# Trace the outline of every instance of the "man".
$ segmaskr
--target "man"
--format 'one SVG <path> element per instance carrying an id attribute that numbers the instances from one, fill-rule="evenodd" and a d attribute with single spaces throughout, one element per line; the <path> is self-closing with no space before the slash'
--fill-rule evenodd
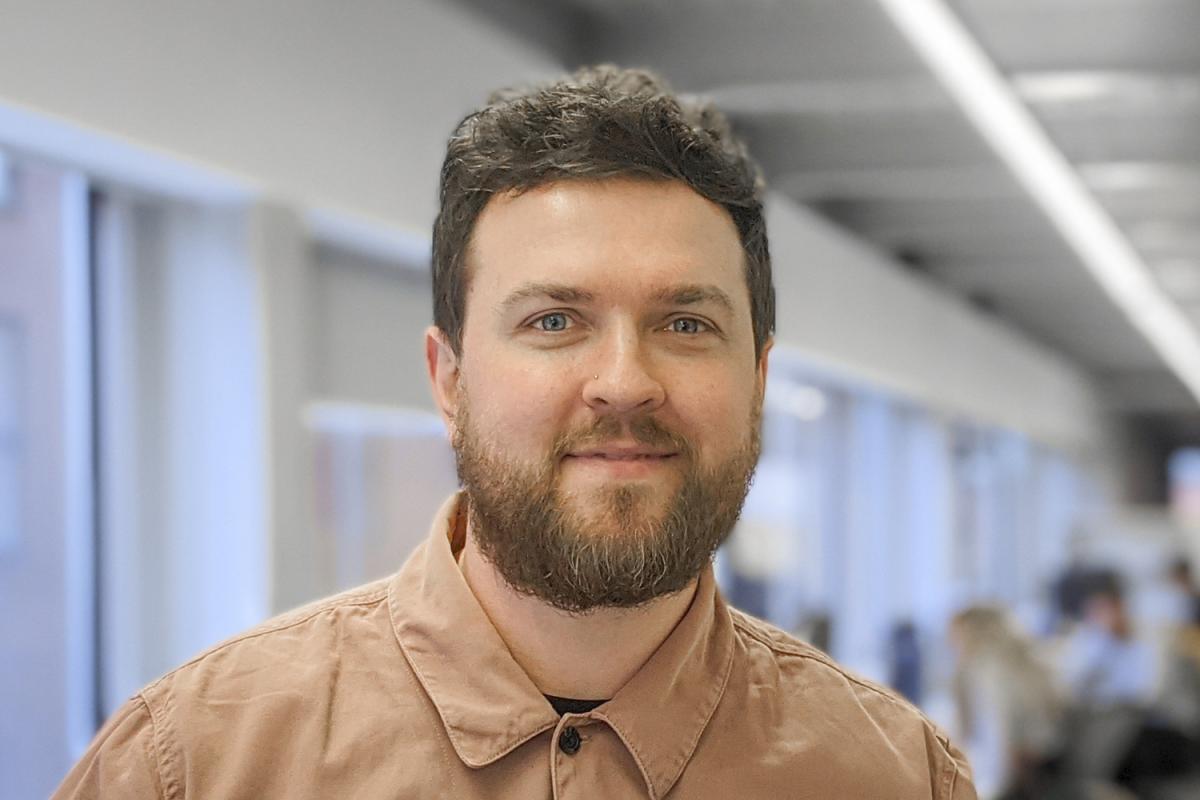
<path id="1" fill-rule="evenodd" d="M 684 106 L 647 73 L 597 68 L 527 94 L 502 94 L 462 123 L 449 143 L 434 234 L 434 322 L 425 344 L 434 395 L 451 433 L 464 492 L 446 503 L 426 541 L 394 577 L 285 615 L 210 651 L 143 690 L 110 720 L 60 791 L 60 796 L 169 797 L 763 798 L 974 798 L 965 760 L 927 720 L 894 694 L 846 673 L 818 651 L 726 606 L 715 587 L 710 560 L 739 513 L 759 451 L 760 417 L 775 305 L 757 172 L 719 114 Z"/>

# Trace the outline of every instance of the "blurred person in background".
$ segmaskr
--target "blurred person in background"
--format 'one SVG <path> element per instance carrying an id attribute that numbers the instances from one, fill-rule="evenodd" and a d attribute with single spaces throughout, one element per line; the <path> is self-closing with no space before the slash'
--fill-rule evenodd
<path id="1" fill-rule="evenodd" d="M 1196 743 L 1163 710 L 1171 701 L 1165 684 L 1162 654 L 1149 638 L 1138 635 L 1129 612 L 1123 580 L 1116 571 L 1109 571 L 1089 589 L 1085 599 L 1083 621 L 1068 635 L 1060 656 L 1059 676 L 1073 703 L 1071 733 L 1077 770 L 1087 774 L 1109 777 L 1143 797 L 1175 797 L 1175 791 L 1168 786 L 1179 779 L 1188 781 L 1188 792 L 1200 791 L 1200 785 L 1189 778 L 1200 764 Z"/>
<path id="2" fill-rule="evenodd" d="M 1064 705 L 1054 685 L 1051 669 L 1037 657 L 1033 641 L 1022 633 L 1005 609 L 989 606 L 974 606 L 957 613 L 950 624 L 950 640 L 957 655 L 954 690 L 959 719 L 958 732 L 976 770 L 976 781 L 982 796 L 1008 799 L 1087 796 L 1068 793 L 1069 786 L 1061 774 L 1061 758 L 1064 747 Z"/>
<path id="3" fill-rule="evenodd" d="M 1167 648 L 1167 662 L 1162 693 L 1159 705 L 1165 717 L 1194 740 L 1200 741 L 1200 593 L 1193 582 L 1190 562 L 1181 556 L 1173 561 L 1168 571 L 1168 582 L 1177 595 L 1176 624 L 1169 636 Z"/>
<path id="4" fill-rule="evenodd" d="M 1064 644 L 1060 665 L 1060 679 L 1075 702 L 1087 707 L 1110 707 L 1118 705 L 1146 706 L 1151 702 L 1157 687 L 1158 667 L 1152 645 L 1137 636 L 1129 613 L 1121 578 L 1115 571 L 1108 570 L 1090 581 L 1082 599 L 1082 617 L 1079 623 L 1069 634 Z"/>
<path id="5" fill-rule="evenodd" d="M 831 648 L 833 632 L 833 619 L 829 612 L 821 610 L 820 611 L 810 612 L 802 616 L 793 633 L 797 637 L 821 651 L 828 653 Z"/>
<path id="6" fill-rule="evenodd" d="M 889 673 L 888 684 L 894 688 L 916 705 L 921 705 L 924 684 L 921 642 L 917 628 L 911 620 L 900 620 L 892 627 L 889 639 Z"/>
<path id="7" fill-rule="evenodd" d="M 1172 559 L 1165 571 L 1165 628 L 1162 632 L 1162 645 L 1164 664 L 1161 692 L 1156 705 L 1165 719 L 1192 738 L 1200 740 L 1200 594 L 1194 585 L 1190 563 L 1186 557 L 1180 556 Z"/>
<path id="8" fill-rule="evenodd" d="M 1087 598 L 1093 587 L 1105 580 L 1106 570 L 1092 563 L 1087 552 L 1088 533 L 1078 525 L 1072 532 L 1068 541 L 1068 562 L 1051 584 L 1050 590 L 1054 600 L 1054 610 L 1056 614 L 1056 624 L 1052 627 L 1058 631 L 1065 631 L 1083 619 Z"/>
<path id="9" fill-rule="evenodd" d="M 1176 556 L 1167 568 L 1167 579 L 1168 585 L 1175 595 L 1177 605 L 1175 615 L 1178 623 L 1185 627 L 1200 627 L 1200 589 L 1195 582 L 1190 560 L 1185 556 Z"/>
<path id="10" fill-rule="evenodd" d="M 1172 560 L 1165 574 L 1168 588 L 1174 595 L 1172 624 L 1166 634 L 1163 652 L 1164 667 L 1160 690 L 1139 741 L 1140 749 L 1132 750 L 1127 768 L 1155 774 L 1165 773 L 1190 776 L 1190 786 L 1196 796 L 1200 796 L 1200 611 L 1198 607 L 1200 596 L 1194 585 L 1189 560 L 1181 556 Z"/>
<path id="11" fill-rule="evenodd" d="M 759 454 L 761 409 L 774 321 L 774 299 L 758 171 L 718 111 L 683 103 L 649 73 L 603 66 L 534 90 L 501 93 L 462 122 L 448 143 L 434 233 L 434 325 L 425 340 L 434 397 L 450 430 L 463 491 L 446 501 L 427 538 L 395 576 L 279 617 L 196 658 L 140 692 L 108 722 L 60 789 L 57 797 L 677 797 L 681 798 L 882 797 L 968 800 L 975 796 L 965 759 L 925 717 L 894 693 L 848 673 L 819 651 L 727 606 L 713 582 L 712 557 L 737 520 Z"/>

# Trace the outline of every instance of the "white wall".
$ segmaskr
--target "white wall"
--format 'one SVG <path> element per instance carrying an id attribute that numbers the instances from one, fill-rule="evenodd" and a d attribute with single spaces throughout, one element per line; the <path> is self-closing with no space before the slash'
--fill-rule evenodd
<path id="1" fill-rule="evenodd" d="M 1096 389 L 1081 369 L 994 319 L 973 311 L 952 295 L 886 262 L 883 256 L 805 208 L 774 195 L 767 206 L 778 301 L 777 340 L 810 359 L 851 376 L 894 391 L 926 406 L 1027 433 L 1041 442 L 1094 456 L 1108 447 L 1107 424 Z"/>
<path id="2" fill-rule="evenodd" d="M 425 232 L 435 212 L 437 176 L 447 135 L 460 118 L 500 83 L 523 82 L 559 71 L 552 61 L 453 4 L 434 0 L 255 0 L 251 2 L 161 3 L 150 0 L 107 0 L 102 3 L 68 3 L 55 0 L 0 0 L 0 102 L 42 112 L 127 141 L 238 175 L 277 199 L 348 211 Z"/>

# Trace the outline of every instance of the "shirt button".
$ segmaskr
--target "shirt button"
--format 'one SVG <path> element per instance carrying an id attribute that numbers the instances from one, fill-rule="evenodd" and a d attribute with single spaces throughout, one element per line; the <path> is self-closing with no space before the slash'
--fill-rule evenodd
<path id="1" fill-rule="evenodd" d="M 559 749 L 564 753 L 568 755 L 573 755 L 578 752 L 581 746 L 581 738 L 576 728 L 568 725 L 561 733 L 558 742 Z"/>

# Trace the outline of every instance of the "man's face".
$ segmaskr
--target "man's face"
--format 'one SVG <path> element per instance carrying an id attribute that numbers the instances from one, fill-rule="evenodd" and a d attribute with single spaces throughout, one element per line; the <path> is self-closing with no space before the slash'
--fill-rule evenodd
<path id="1" fill-rule="evenodd" d="M 700 571 L 737 517 L 758 452 L 758 424 L 766 359 L 756 360 L 742 250 L 733 222 L 725 211 L 679 182 L 610 179 L 565 181 L 492 200 L 477 220 L 468 261 L 471 272 L 460 358 L 455 361 L 439 346 L 448 369 L 434 370 L 435 386 L 453 431 L 460 472 L 470 498 L 472 531 L 485 554 L 513 586 L 571 611 L 606 605 L 635 605 L 685 586 Z"/>

